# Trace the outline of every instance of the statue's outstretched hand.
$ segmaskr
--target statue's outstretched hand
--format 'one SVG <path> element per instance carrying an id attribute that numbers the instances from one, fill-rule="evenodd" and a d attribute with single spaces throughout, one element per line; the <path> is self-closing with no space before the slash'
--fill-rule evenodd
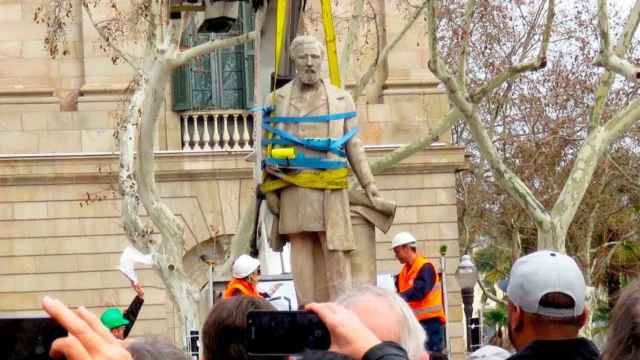
<path id="1" fill-rule="evenodd" d="M 377 201 L 382 200 L 382 198 L 376 185 L 373 182 L 368 184 L 365 188 L 365 191 L 367 198 L 371 201 L 372 205 L 376 206 L 377 202 Z"/>

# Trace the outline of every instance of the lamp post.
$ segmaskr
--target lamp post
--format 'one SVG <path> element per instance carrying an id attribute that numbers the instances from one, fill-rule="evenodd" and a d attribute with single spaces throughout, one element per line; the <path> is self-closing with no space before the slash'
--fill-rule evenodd
<path id="1" fill-rule="evenodd" d="M 471 335 L 470 320 L 472 316 L 473 309 L 474 287 L 478 279 L 478 273 L 470 255 L 465 254 L 461 257 L 460 262 L 456 271 L 455 277 L 461 288 L 462 299 L 464 307 L 466 332 L 467 338 L 467 351 L 471 352 Z"/>

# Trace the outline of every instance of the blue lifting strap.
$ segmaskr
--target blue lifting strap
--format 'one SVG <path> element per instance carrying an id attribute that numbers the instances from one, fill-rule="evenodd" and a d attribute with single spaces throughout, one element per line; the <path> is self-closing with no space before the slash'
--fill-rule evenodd
<path id="1" fill-rule="evenodd" d="M 275 145 L 298 145 L 316 151 L 328 151 L 342 157 L 346 157 L 346 154 L 342 147 L 357 133 L 358 128 L 352 128 L 343 136 L 337 139 L 331 138 L 300 138 L 286 131 L 264 124 L 263 125 L 264 129 L 280 137 L 280 139 L 270 140 L 264 143 Z"/>
<path id="2" fill-rule="evenodd" d="M 271 157 L 268 157 L 264 159 L 265 164 L 268 165 L 289 168 L 300 168 L 307 169 L 311 168 L 316 169 L 331 169 L 346 168 L 347 166 L 346 162 L 341 160 L 329 160 L 324 158 L 314 157 L 306 157 L 299 155 L 292 159 L 275 159 Z"/>
<path id="3" fill-rule="evenodd" d="M 261 112 L 266 115 L 270 114 L 273 110 L 273 108 L 269 106 L 262 106 L 258 107 L 254 107 L 246 111 L 250 113 Z"/>
<path id="4" fill-rule="evenodd" d="M 287 116 L 275 116 L 271 117 L 271 121 L 275 122 L 288 123 L 316 123 L 325 122 L 344 119 L 348 119 L 352 118 L 356 116 L 356 112 L 343 112 L 345 113 L 340 113 L 321 115 L 312 115 L 299 117 Z"/>

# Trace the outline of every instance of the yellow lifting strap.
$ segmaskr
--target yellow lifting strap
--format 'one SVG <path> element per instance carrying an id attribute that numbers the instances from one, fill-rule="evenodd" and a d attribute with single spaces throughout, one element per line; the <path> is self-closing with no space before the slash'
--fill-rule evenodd
<path id="1" fill-rule="evenodd" d="M 349 170 L 346 168 L 340 168 L 336 169 L 330 169 L 318 171 L 303 171 L 293 174 L 282 174 L 284 173 L 272 174 L 278 178 L 266 180 L 261 186 L 262 192 L 266 193 L 282 189 L 292 185 L 300 187 L 315 189 L 331 189 L 329 190 L 346 189 L 348 186 L 348 174 Z"/>
<path id="2" fill-rule="evenodd" d="M 331 84 L 337 87 L 341 87 L 341 79 L 339 66 L 336 45 L 336 39 L 332 15 L 331 0 L 322 0 L 322 11 L 323 25 L 325 36 L 327 54 L 329 73 Z"/>
<path id="3" fill-rule="evenodd" d="M 275 71 L 272 91 L 273 97 L 272 102 L 272 106 L 275 106 L 275 94 L 276 86 L 280 64 L 283 46 L 284 46 L 286 17 L 287 17 L 288 0 L 278 0 L 276 4 L 275 39 Z M 272 150 L 272 146 L 270 143 L 267 147 L 267 154 L 271 154 Z M 272 132 L 267 132 L 267 139 L 271 140 L 273 136 Z"/>
<path id="4" fill-rule="evenodd" d="M 272 192 L 293 185 L 306 188 L 335 190 L 348 188 L 348 176 L 349 170 L 345 168 L 311 171 L 307 170 L 292 174 L 270 172 L 273 178 L 265 180 L 260 186 L 262 192 Z M 323 25 L 325 34 L 330 80 L 334 86 L 341 87 L 341 81 L 336 46 L 336 41 L 331 8 L 331 0 L 322 0 L 322 7 Z M 285 37 L 285 28 L 288 4 L 288 0 L 278 0 L 276 5 L 275 40 L 275 80 L 277 79 Z M 267 146 L 267 155 L 278 149 L 272 149 L 272 145 Z M 275 82 L 272 90 L 274 97 L 271 105 L 275 105 Z M 274 134 L 267 132 L 267 138 L 272 139 Z M 292 149 L 283 149 L 289 151 Z"/>
<path id="5" fill-rule="evenodd" d="M 275 46 L 275 69 L 274 80 L 277 79 L 278 74 L 279 70 L 282 52 L 284 46 L 286 18 L 287 16 L 288 0 L 278 0 L 276 6 L 276 13 Z M 276 81 L 274 81 L 273 88 L 274 92 L 276 85 Z"/>

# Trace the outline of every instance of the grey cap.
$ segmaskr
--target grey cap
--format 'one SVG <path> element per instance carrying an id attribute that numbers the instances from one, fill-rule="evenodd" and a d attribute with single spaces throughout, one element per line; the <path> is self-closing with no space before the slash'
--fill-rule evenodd
<path id="1" fill-rule="evenodd" d="M 508 351 L 500 347 L 495 346 L 491 345 L 486 345 L 477 350 L 470 354 L 467 360 L 503 360 L 508 358 L 512 355 Z"/>
<path id="2" fill-rule="evenodd" d="M 569 256 L 556 252 L 544 250 L 532 253 L 518 259 L 512 267 L 507 289 L 507 295 L 511 302 L 522 308 L 525 312 L 552 317 L 575 317 L 580 315 L 584 312 L 586 287 L 585 281 L 582 273 L 575 261 Z M 574 301 L 574 307 L 560 309 L 540 306 L 539 302 L 544 295 L 555 292 L 562 293 L 571 297 Z"/>

